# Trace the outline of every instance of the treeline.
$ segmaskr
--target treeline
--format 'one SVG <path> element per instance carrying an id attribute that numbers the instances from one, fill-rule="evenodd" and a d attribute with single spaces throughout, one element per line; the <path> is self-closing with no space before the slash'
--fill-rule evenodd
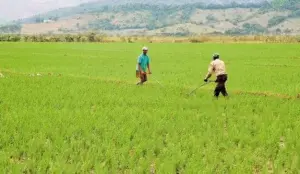
<path id="1" fill-rule="evenodd" d="M 269 7 L 275 8 L 278 9 L 286 9 L 296 11 L 294 10 L 299 10 L 300 8 L 300 0 L 272 0 L 270 4 L 269 2 Z"/>
<path id="2" fill-rule="evenodd" d="M 36 35 L 30 35 L 10 34 L 1 34 L 0 37 L 0 42 L 21 42 L 19 41 L 26 42 L 103 42 L 106 37 L 106 35 L 104 34 L 90 33 L 85 33 L 87 34 L 66 34 L 48 35 L 44 34 Z"/>
<path id="3" fill-rule="evenodd" d="M 113 42 L 133 43 L 136 42 L 144 42 L 153 43 L 158 42 L 187 43 L 194 43 L 217 42 L 224 42 L 222 43 L 231 42 L 273 42 L 296 43 L 300 43 L 300 36 L 278 36 L 256 35 L 234 36 L 224 35 L 216 33 L 213 35 L 189 36 L 177 37 L 179 36 L 130 36 L 126 37 L 122 36 L 117 37 L 111 36 L 106 36 L 105 34 L 87 33 L 85 34 L 76 34 L 70 35 L 72 34 L 62 35 L 64 34 L 56 35 L 20 35 L 8 34 L 0 35 L 0 42 L 96 42 L 102 43 Z M 247 27 L 251 27 L 247 23 Z"/>
<path id="4" fill-rule="evenodd" d="M 6 25 L 0 26 L 0 34 L 7 33 L 20 33 L 22 27 L 21 24 L 8 24 L 10 25 Z"/>

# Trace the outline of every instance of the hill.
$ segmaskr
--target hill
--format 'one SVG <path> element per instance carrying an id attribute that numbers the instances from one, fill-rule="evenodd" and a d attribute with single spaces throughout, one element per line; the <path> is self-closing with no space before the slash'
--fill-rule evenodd
<path id="1" fill-rule="evenodd" d="M 3 24 L 4 24 L 8 21 L 7 20 L 0 18 L 0 25 Z"/>
<path id="2" fill-rule="evenodd" d="M 110 35 L 182 35 L 205 34 L 228 34 L 232 35 L 255 34 L 300 34 L 300 9 L 296 1 L 291 4 L 289 0 L 285 3 L 275 1 L 271 4 L 263 1 L 254 1 L 250 3 L 246 3 L 242 1 L 238 2 L 223 3 L 217 1 L 212 4 L 206 4 L 202 2 L 195 3 L 191 0 L 187 3 L 183 4 L 179 3 L 175 4 L 170 1 L 160 1 L 156 4 L 148 3 L 143 4 L 138 2 L 125 4 L 124 1 L 106 1 L 81 4 L 78 6 L 59 9 L 17 21 L 15 25 L 19 26 L 12 32 L 17 32 L 25 34 L 77 33 L 91 31 L 109 34 Z M 5 30 L 2 25 L 2 32 L 12 31 L 7 29 Z"/>

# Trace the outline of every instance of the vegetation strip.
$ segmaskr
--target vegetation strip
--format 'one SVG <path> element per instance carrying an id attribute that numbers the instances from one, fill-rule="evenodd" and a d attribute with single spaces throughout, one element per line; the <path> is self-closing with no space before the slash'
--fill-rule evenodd
<path id="1" fill-rule="evenodd" d="M 265 91 L 252 91 L 234 90 L 228 90 L 231 92 L 238 95 L 251 95 L 269 97 L 273 97 L 281 99 L 296 99 L 300 98 L 300 97 L 299 93 L 298 95 L 294 97 L 289 95 L 277 93 L 273 93 Z M 109 83 L 122 84 L 134 84 L 134 83 L 129 81 L 118 79 L 110 78 L 112 79 L 106 78 L 96 77 L 92 77 L 81 75 L 83 76 L 78 75 L 66 74 L 68 75 L 57 74 L 57 76 L 62 76 L 76 78 L 83 78 L 93 80 L 98 80 Z M 12 71 L 12 70 L 5 69 L 1 72 L 5 72 L 20 75 L 27 75 L 31 76 L 36 74 L 28 73 L 24 73 Z M 46 75 L 51 76 L 53 76 L 53 73 L 48 73 L 41 72 L 37 73 L 40 74 L 42 76 Z M 186 90 L 190 90 L 193 88 L 191 87 L 185 87 Z M 205 88 L 201 88 L 201 90 L 205 89 L 206 91 L 209 89 Z M 155 82 L 148 82 L 151 84 L 155 84 Z"/>

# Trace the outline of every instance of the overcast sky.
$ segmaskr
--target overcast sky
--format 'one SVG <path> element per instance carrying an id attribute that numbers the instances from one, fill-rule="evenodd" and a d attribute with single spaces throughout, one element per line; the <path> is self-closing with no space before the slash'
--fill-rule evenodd
<path id="1" fill-rule="evenodd" d="M 5 20 L 9 20 L 16 19 L 24 17 L 28 17 L 38 13 L 44 12 L 62 7 L 73 6 L 75 6 L 81 3 L 89 2 L 94 1 L 98 1 L 96 0 L 0 0 L 0 19 Z"/>

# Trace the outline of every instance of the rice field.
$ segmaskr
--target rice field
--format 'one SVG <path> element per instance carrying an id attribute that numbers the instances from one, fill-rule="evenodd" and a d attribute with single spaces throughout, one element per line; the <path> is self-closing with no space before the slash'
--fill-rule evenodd
<path id="1" fill-rule="evenodd" d="M 141 53 L 142 43 L 22 43 L 0 43 L 0 71 L 4 76 L 0 81 L 0 172 L 5 173 L 300 173 L 300 82 L 300 44 L 226 44 L 152 43 L 148 44 L 153 74 L 148 77 L 149 81 L 144 86 L 136 86 L 135 68 L 137 56 Z M 217 100 L 212 97 L 215 84 L 209 84 L 198 89 L 193 95 L 186 95 L 203 82 L 213 52 L 220 53 L 221 59 L 225 61 L 228 74 L 227 88 L 230 96 L 229 100 L 222 97 Z"/>

